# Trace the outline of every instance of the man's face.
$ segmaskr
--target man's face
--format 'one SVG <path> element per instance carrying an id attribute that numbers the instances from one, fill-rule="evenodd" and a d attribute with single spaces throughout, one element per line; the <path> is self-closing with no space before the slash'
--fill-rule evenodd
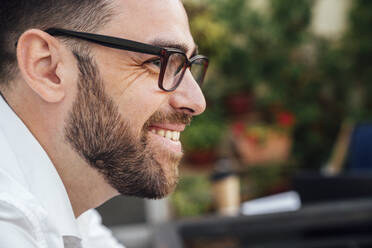
<path id="1" fill-rule="evenodd" d="M 78 56 L 80 72 L 80 78 L 78 84 L 78 93 L 66 124 L 66 138 L 78 153 L 92 166 L 100 171 L 104 176 L 107 182 L 121 194 L 152 198 L 159 198 L 165 196 L 173 190 L 177 182 L 178 176 L 178 164 L 182 156 L 182 149 L 179 140 L 179 134 L 191 120 L 192 116 L 202 113 L 205 108 L 205 100 L 199 87 L 188 70 L 179 88 L 172 92 L 165 92 L 159 89 L 157 82 L 158 77 L 144 62 L 152 59 L 154 56 L 98 46 L 93 46 L 91 59 L 83 54 Z M 189 58 L 195 50 L 195 45 L 189 31 L 187 18 L 181 3 L 177 0 L 117 0 L 115 9 L 118 13 L 108 25 L 99 32 L 102 34 L 109 35 L 167 47 L 184 47 Z"/>

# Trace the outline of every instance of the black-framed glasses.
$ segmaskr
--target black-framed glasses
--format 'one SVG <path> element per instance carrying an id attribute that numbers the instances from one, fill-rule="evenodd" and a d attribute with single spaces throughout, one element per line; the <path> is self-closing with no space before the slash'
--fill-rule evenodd
<path id="1" fill-rule="evenodd" d="M 50 28 L 44 31 L 53 36 L 63 36 L 76 38 L 95 43 L 103 46 L 140 53 L 149 54 L 159 56 L 154 59 L 145 62 L 151 71 L 158 74 L 158 84 L 159 88 L 167 92 L 174 91 L 180 84 L 184 76 L 187 69 L 190 68 L 191 73 L 201 88 L 208 66 L 209 61 L 207 57 L 202 55 L 196 55 L 189 59 L 183 51 L 173 48 L 165 48 L 130 40 L 102 35 L 55 28 Z"/>

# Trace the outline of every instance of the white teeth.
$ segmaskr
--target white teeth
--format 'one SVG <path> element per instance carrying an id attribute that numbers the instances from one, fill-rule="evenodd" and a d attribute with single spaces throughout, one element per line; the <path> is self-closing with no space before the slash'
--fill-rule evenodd
<path id="1" fill-rule="evenodd" d="M 171 131 L 166 131 L 165 133 L 165 137 L 169 139 L 171 139 L 173 135 L 172 133 L 174 132 Z"/>
<path id="2" fill-rule="evenodd" d="M 155 129 L 151 129 L 150 132 L 154 133 L 165 138 L 175 141 L 179 141 L 180 136 L 180 132 L 167 130 L 160 129 L 156 130 Z"/>
<path id="3" fill-rule="evenodd" d="M 161 129 L 159 130 L 158 130 L 157 134 L 163 137 L 165 137 L 165 131 Z"/>
<path id="4" fill-rule="evenodd" d="M 172 140 L 177 141 L 179 140 L 180 136 L 180 132 L 174 131 L 173 132 Z"/>
<path id="5" fill-rule="evenodd" d="M 177 138 L 177 133 L 179 132 L 173 131 L 172 134 L 172 138 L 171 139 L 175 141 L 179 140 Z"/>

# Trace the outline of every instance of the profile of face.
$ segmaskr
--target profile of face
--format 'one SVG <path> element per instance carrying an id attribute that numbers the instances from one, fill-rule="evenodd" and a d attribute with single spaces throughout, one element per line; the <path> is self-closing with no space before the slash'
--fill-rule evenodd
<path id="1" fill-rule="evenodd" d="M 103 175 L 106 182 L 123 195 L 151 198 L 161 198 L 173 191 L 178 182 L 178 165 L 182 157 L 182 148 L 179 140 L 180 134 L 191 121 L 192 116 L 200 114 L 205 110 L 205 100 L 200 88 L 188 70 L 179 86 L 174 92 L 167 92 L 159 89 L 156 76 L 148 62 L 154 60 L 154 56 L 94 45 L 89 53 L 74 53 L 77 60 L 80 73 L 77 85 L 77 94 L 65 124 L 65 136 L 67 141 L 80 156 Z M 125 0 L 127 1 L 116 1 L 118 13 L 110 23 L 100 30 L 102 34 L 129 39 L 165 47 L 183 48 L 189 58 L 195 51 L 195 46 L 189 30 L 187 17 L 180 1 L 176 0 Z"/>

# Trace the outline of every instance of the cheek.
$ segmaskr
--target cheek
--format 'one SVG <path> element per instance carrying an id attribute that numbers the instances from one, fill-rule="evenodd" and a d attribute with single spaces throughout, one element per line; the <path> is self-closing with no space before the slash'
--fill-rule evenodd
<path id="1" fill-rule="evenodd" d="M 136 94 L 136 92 L 143 92 L 144 95 L 146 92 L 151 91 L 151 93 L 156 93 L 158 90 L 157 82 L 158 78 L 152 75 L 145 69 L 139 66 L 132 66 L 127 68 L 127 70 L 123 70 L 124 72 L 120 74 L 120 76 L 115 81 L 115 85 L 113 85 L 115 97 L 120 98 L 126 95 L 131 94 Z"/>
<path id="2" fill-rule="evenodd" d="M 167 95 L 159 91 L 157 87 L 151 89 L 143 87 L 129 87 L 124 94 L 120 97 L 119 102 L 119 110 L 126 119 L 130 121 L 131 124 L 138 128 L 142 129 L 143 124 L 157 111 L 161 109 L 167 100 Z"/>
<path id="3" fill-rule="evenodd" d="M 158 85 L 157 78 L 150 74 L 143 67 L 121 63 L 119 68 L 109 67 L 105 66 L 101 73 L 104 80 L 105 90 L 108 94 L 118 106 L 120 112 L 125 120 L 136 129 L 141 130 L 143 125 L 153 113 L 160 109 L 166 104 L 168 97 L 167 93 L 159 89 Z"/>
<path id="4" fill-rule="evenodd" d="M 152 80 L 147 77 L 141 76 L 143 77 L 137 77 L 135 81 L 127 82 L 128 86 L 121 92 L 117 95 L 115 100 L 119 107 L 119 111 L 122 115 L 138 132 L 142 131 L 142 128 L 145 123 L 155 112 L 165 108 L 165 106 L 168 100 L 168 94 L 158 88 L 156 81 Z"/>

